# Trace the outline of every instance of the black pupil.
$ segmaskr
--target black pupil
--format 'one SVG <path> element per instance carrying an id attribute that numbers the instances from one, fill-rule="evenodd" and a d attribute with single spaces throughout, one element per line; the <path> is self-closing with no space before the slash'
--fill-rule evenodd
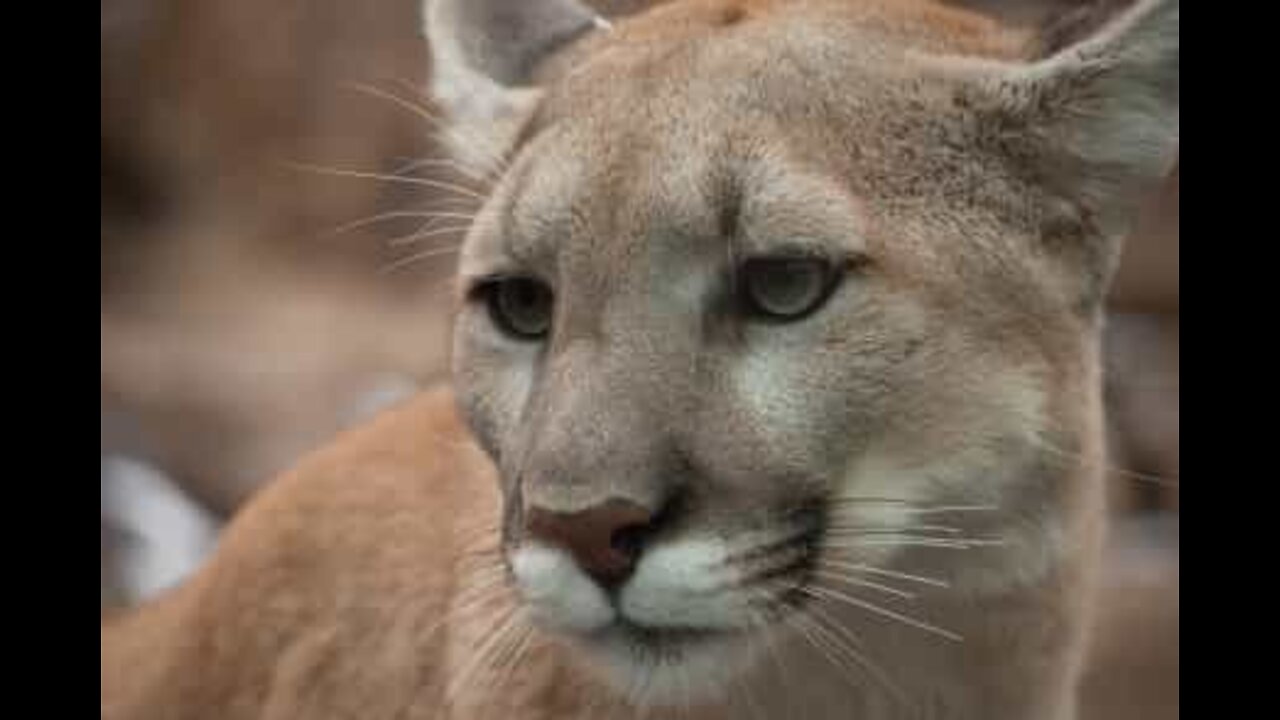
<path id="1" fill-rule="evenodd" d="M 495 313 L 500 321 L 508 330 L 523 336 L 539 336 L 546 332 L 550 322 L 551 296 L 549 290 L 540 282 L 525 278 L 515 278 L 502 281 L 497 285 Z"/>
<path id="2" fill-rule="evenodd" d="M 750 299 L 757 308 L 772 315 L 789 316 L 804 313 L 820 300 L 825 288 L 826 279 L 825 266 L 821 261 L 806 259 L 769 259 L 750 262 L 747 269 L 747 280 Z"/>

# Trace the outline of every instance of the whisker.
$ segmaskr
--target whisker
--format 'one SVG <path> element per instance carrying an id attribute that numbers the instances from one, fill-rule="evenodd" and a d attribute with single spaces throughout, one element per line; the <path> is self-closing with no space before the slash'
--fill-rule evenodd
<path id="1" fill-rule="evenodd" d="M 908 532 L 936 532 L 951 535 L 962 533 L 961 529 L 949 526 L 931 525 L 914 525 L 889 527 L 860 524 L 856 525 L 843 525 L 836 523 L 830 523 L 825 526 L 829 530 L 835 530 L 845 534 L 894 534 Z"/>
<path id="2" fill-rule="evenodd" d="M 442 219 L 453 219 L 465 221 L 469 223 L 476 218 L 476 213 L 463 213 L 451 211 L 424 211 L 420 212 L 406 211 L 401 214 L 402 217 L 413 217 L 426 218 L 435 220 Z"/>
<path id="3" fill-rule="evenodd" d="M 478 176 L 464 164 L 452 159 L 430 157 L 411 160 L 393 170 L 393 174 L 400 175 L 428 167 L 444 167 L 454 170 L 469 179 L 482 183 L 484 179 Z"/>
<path id="4" fill-rule="evenodd" d="M 841 677 L 859 692 L 863 691 L 862 687 L 853 682 L 854 676 L 865 675 L 880 683 L 893 694 L 905 702 L 905 696 L 884 671 L 864 654 L 862 643 L 853 633 L 815 606 L 795 615 L 796 622 L 793 626 L 841 672 Z M 837 661 L 837 657 L 852 661 L 854 666 Z M 815 638 L 823 640 L 822 644 L 816 642 Z M 829 649 L 823 651 L 823 644 Z M 806 627 L 814 634 L 807 632 Z"/>
<path id="5" fill-rule="evenodd" d="M 403 258 L 387 265 L 382 270 L 383 273 L 390 273 L 421 260 L 441 255 L 457 253 L 461 248 L 457 246 L 435 248 Z"/>
<path id="6" fill-rule="evenodd" d="M 916 515 L 928 515 L 944 513 L 965 512 L 993 512 L 999 510 L 999 506 L 991 505 L 944 505 L 940 506 L 929 506 L 914 508 L 907 508 L 904 512 L 912 513 Z"/>
<path id="7" fill-rule="evenodd" d="M 1103 460 L 1101 464 L 1103 469 L 1129 479 L 1175 489 L 1179 488 L 1179 478 L 1168 478 L 1156 475 L 1134 471 L 1114 465 Z M 1044 450 L 1069 459 L 1087 459 L 1080 453 L 1071 452 L 1055 446 L 1048 441 L 1040 437 L 1032 438 L 1033 443 Z"/>
<path id="8" fill-rule="evenodd" d="M 863 526 L 849 527 L 837 527 L 828 527 L 828 536 L 842 539 L 865 538 L 867 542 L 873 542 L 881 540 L 904 539 L 946 543 L 980 545 L 1002 540 L 1002 538 L 978 537 L 973 537 L 961 534 L 944 534 L 940 535 L 918 534 L 894 528 L 868 528 Z"/>
<path id="9" fill-rule="evenodd" d="M 451 703 L 455 701 L 458 692 L 471 685 L 477 672 L 488 663 L 495 650 L 513 630 L 517 625 L 519 618 L 519 610 L 512 609 L 507 612 L 499 623 L 493 626 L 478 645 L 474 655 L 470 658 L 468 663 L 454 680 L 446 689 L 445 694 L 446 702 Z"/>
<path id="10" fill-rule="evenodd" d="M 841 647 L 845 652 L 841 653 L 832 647 L 829 631 L 817 626 L 817 622 L 805 610 L 796 614 L 783 616 L 783 622 L 797 631 L 799 635 L 809 646 L 813 648 L 836 669 L 840 678 L 851 685 L 857 691 L 863 690 L 852 681 L 861 669 L 866 670 L 859 654 Z M 848 659 L 850 651 L 856 659 L 853 666 L 849 666 Z M 825 632 L 821 635 L 817 634 L 818 629 Z"/>
<path id="11" fill-rule="evenodd" d="M 828 572 L 821 570 L 812 570 L 814 576 L 823 577 L 838 582 L 861 587 L 866 587 L 909 600 L 915 599 L 916 594 L 879 583 L 855 578 L 846 574 Z"/>
<path id="12" fill-rule="evenodd" d="M 393 211 L 382 213 L 350 222 L 339 226 L 326 234 L 326 237 L 336 236 L 359 228 L 399 218 L 428 218 L 434 220 L 439 219 L 460 218 L 471 220 L 475 216 L 461 213 L 445 212 L 440 213 L 419 211 Z"/>
<path id="13" fill-rule="evenodd" d="M 913 504 L 914 501 L 903 498 L 896 498 L 869 496 L 838 496 L 828 500 L 828 502 L 833 504 L 840 503 L 856 503 L 879 504 L 904 505 Z"/>
<path id="14" fill-rule="evenodd" d="M 530 625 L 523 623 L 518 625 L 514 633 L 509 634 L 510 639 L 500 651 L 495 654 L 492 665 L 498 676 L 494 685 L 494 689 L 505 688 L 515 675 L 521 659 L 530 646 L 533 634 L 533 630 Z M 492 700 L 500 699 L 502 693 L 494 692 L 489 694 Z"/>
<path id="15" fill-rule="evenodd" d="M 465 233 L 470 227 L 470 225 L 453 225 L 441 228 L 429 229 L 430 223 L 410 234 L 393 238 L 388 240 L 387 244 L 392 247 L 397 247 L 418 242 L 429 238 L 452 233 Z"/>
<path id="16" fill-rule="evenodd" d="M 963 642 L 963 637 L 956 633 L 926 622 L 879 606 L 873 603 L 847 594 L 837 590 L 816 586 L 809 586 L 804 589 L 825 596 L 829 599 L 863 609 L 890 619 L 896 620 L 910 626 L 956 642 Z"/>
<path id="17" fill-rule="evenodd" d="M 822 626 L 820 621 L 824 620 L 828 626 L 828 631 L 844 638 L 849 645 L 860 650 L 865 649 L 859 638 L 853 632 L 833 618 L 820 607 L 814 606 L 806 610 L 813 615 L 817 625 Z M 905 705 L 909 705 L 906 693 L 892 681 L 888 674 L 868 657 L 859 653 L 854 654 L 861 659 L 860 663 L 868 671 L 872 678 L 878 681 L 901 703 Z"/>
<path id="18" fill-rule="evenodd" d="M 838 677 L 860 693 L 864 689 L 853 680 L 858 676 L 868 675 L 881 684 L 901 701 L 906 702 L 904 694 L 880 667 L 860 651 L 864 646 L 851 631 L 832 620 L 821 608 L 812 605 L 807 608 L 794 607 L 794 612 L 783 612 L 778 618 L 785 626 L 790 628 L 810 647 L 817 651 L 837 672 Z M 820 600 L 810 589 L 804 586 L 791 586 L 796 590 Z M 785 680 L 785 666 L 774 652 L 774 658 Z M 766 601 L 770 600 L 770 594 L 758 590 L 757 595 Z M 766 628 L 764 637 L 772 649 L 772 636 Z M 840 634 L 825 627 L 821 621 L 825 618 Z M 788 718 L 791 709 L 788 705 Z"/>
<path id="19" fill-rule="evenodd" d="M 950 583 L 941 579 L 880 568 L 857 563 L 851 563 L 839 560 L 824 558 L 819 562 L 854 571 L 924 584 L 942 588 L 950 588 Z"/>
<path id="20" fill-rule="evenodd" d="M 393 93 L 360 83 L 349 84 L 349 88 L 392 102 L 426 120 L 438 131 L 462 140 L 466 144 L 482 153 L 488 170 L 495 175 L 503 166 L 502 158 L 489 147 L 485 146 L 478 135 L 467 136 L 460 127 L 451 127 L 441 118 L 423 106 L 405 99 Z M 413 94 L 418 94 L 418 90 L 410 84 L 401 82 L 408 86 Z M 477 181 L 483 179 L 476 176 Z"/>
<path id="21" fill-rule="evenodd" d="M 295 169 L 342 177 L 369 179 L 420 186 L 457 193 L 483 201 L 487 199 L 484 195 L 463 186 L 452 183 L 425 178 L 405 177 L 384 173 L 317 166 L 304 163 L 286 162 Z"/>
<path id="22" fill-rule="evenodd" d="M 963 550 L 968 550 L 983 547 L 997 547 L 1005 545 L 1005 541 L 998 539 L 955 540 L 949 539 L 923 538 L 904 537 L 900 538 L 886 538 L 879 538 L 851 539 L 842 541 L 825 543 L 830 547 L 837 548 L 875 547 L 883 546 L 922 547 Z"/>
<path id="23" fill-rule="evenodd" d="M 988 504 L 955 504 L 933 505 L 920 505 L 915 501 L 905 499 L 891 498 L 836 497 L 827 501 L 829 505 L 834 506 L 857 503 L 894 505 L 898 507 L 900 512 L 909 513 L 913 515 L 925 515 L 956 512 L 990 512 L 999 510 L 999 506 Z"/>
<path id="24" fill-rule="evenodd" d="M 450 129 L 445 121 L 425 106 L 404 98 L 396 94 L 368 84 L 355 82 L 344 84 L 346 88 L 388 101 L 416 115 L 438 129 Z M 412 92 L 417 93 L 416 88 Z"/>

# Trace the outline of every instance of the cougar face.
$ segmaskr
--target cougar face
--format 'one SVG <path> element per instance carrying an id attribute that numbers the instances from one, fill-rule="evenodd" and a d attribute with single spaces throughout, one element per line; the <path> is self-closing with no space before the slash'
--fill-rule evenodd
<path id="1" fill-rule="evenodd" d="M 1063 507 L 1073 467 L 1099 446 L 1094 355 L 1098 305 L 1115 253 L 1110 216 L 1043 146 L 1057 119 L 1028 110 L 994 43 L 983 60 L 941 59 L 936 39 L 909 40 L 868 13 L 826 6 L 698 3 L 645 16 L 607 32 L 583 26 L 510 136 L 508 159 L 463 246 L 454 363 L 460 407 L 500 471 L 504 502 L 501 544 L 511 582 L 533 623 L 582 649 L 623 693 L 659 700 L 723 689 L 771 637 L 786 633 L 811 604 L 923 571 L 955 594 L 997 593 L 1046 575 L 1063 550 Z"/>

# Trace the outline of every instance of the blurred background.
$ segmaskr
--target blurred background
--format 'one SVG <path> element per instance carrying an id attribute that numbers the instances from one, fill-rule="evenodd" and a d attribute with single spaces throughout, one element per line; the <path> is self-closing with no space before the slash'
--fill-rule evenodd
<path id="1" fill-rule="evenodd" d="M 460 237 L 477 188 L 438 160 L 445 157 L 424 114 L 428 53 L 420 32 L 418 0 L 103 0 L 101 8 L 101 297 L 102 609 L 126 607 L 183 577 L 207 554 L 223 522 L 267 479 L 348 426 L 446 376 L 449 284 L 454 257 L 447 248 Z M 1107 393 L 1113 449 L 1112 512 L 1116 516 L 1103 621 L 1127 630 L 1099 634 L 1084 709 L 1084 718 L 1176 718 L 1178 714 L 1178 170 L 1174 171 L 1131 237 L 1113 297 L 1107 343 Z M 1051 27 L 1047 47 L 1080 35 L 1127 3 L 1122 0 L 952 0 L 1016 24 Z M 590 2 L 612 17 L 643 8 L 646 0 Z M 406 243 L 415 232 L 431 236 L 427 242 Z"/>

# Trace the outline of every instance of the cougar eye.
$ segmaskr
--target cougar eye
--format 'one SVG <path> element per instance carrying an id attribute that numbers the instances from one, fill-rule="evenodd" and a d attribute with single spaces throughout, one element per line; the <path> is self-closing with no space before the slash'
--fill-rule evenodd
<path id="1" fill-rule="evenodd" d="M 796 257 L 762 258 L 747 260 L 741 269 L 740 280 L 743 299 L 748 309 L 758 315 L 779 320 L 797 320 L 816 310 L 828 297 L 835 286 L 839 276 L 834 267 L 825 259 Z"/>
<path id="2" fill-rule="evenodd" d="M 552 291 L 545 283 L 530 277 L 510 277 L 492 280 L 482 287 L 490 314 L 496 325 L 508 334 L 521 339 L 532 340 L 544 337 L 550 328 L 554 302 Z"/>

